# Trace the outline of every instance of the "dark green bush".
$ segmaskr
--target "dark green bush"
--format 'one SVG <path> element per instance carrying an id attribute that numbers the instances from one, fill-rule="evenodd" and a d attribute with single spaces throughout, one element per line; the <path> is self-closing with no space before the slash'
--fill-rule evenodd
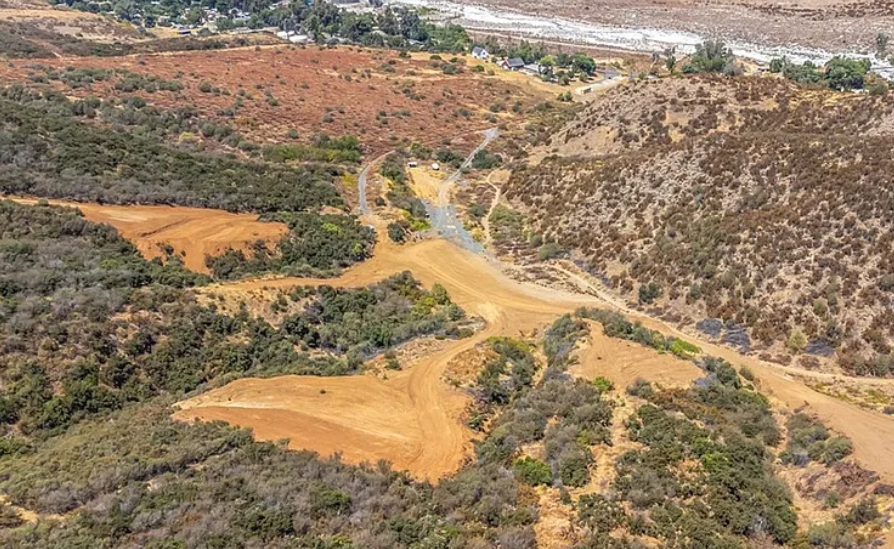
<path id="1" fill-rule="evenodd" d="M 549 465 L 541 461 L 531 457 L 526 456 L 515 461 L 513 465 L 513 469 L 518 479 L 522 482 L 531 486 L 544 485 L 549 485 L 552 481 L 552 474 Z"/>

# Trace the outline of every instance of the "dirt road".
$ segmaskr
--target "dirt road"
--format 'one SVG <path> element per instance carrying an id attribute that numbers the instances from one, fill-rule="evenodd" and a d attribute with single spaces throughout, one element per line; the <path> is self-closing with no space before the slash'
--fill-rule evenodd
<path id="1" fill-rule="evenodd" d="M 359 211 L 362 216 L 366 216 L 370 215 L 370 210 L 367 197 L 368 176 L 374 167 L 385 159 L 385 158 L 394 151 L 390 151 L 383 154 L 368 163 L 363 167 L 358 176 L 358 193 Z"/>
<path id="2" fill-rule="evenodd" d="M 148 259 L 165 256 L 163 245 L 172 247 L 176 255 L 180 256 L 187 268 L 195 272 L 209 273 L 205 263 L 206 255 L 219 255 L 229 248 L 248 250 L 257 240 L 272 244 L 288 232 L 286 224 L 260 221 L 256 214 L 237 214 L 219 210 L 196 208 L 160 206 L 126 206 L 91 204 L 49 200 L 50 204 L 72 207 L 80 210 L 88 221 L 110 224 L 115 227 L 122 236 L 136 245 L 142 255 Z M 13 198 L 17 203 L 34 204 L 37 199 Z"/>
<path id="3" fill-rule="evenodd" d="M 425 201 L 426 208 L 432 228 L 431 232 L 441 238 L 449 240 L 471 252 L 483 256 L 487 251 L 466 229 L 457 212 L 455 205 L 451 203 L 451 191 L 463 175 L 465 169 L 471 166 L 476 155 L 483 150 L 494 140 L 499 136 L 499 128 L 492 128 L 482 132 L 483 140 L 470 153 L 459 168 L 441 182 L 437 190 L 437 202 Z"/>
<path id="4" fill-rule="evenodd" d="M 206 291 L 232 295 L 300 284 L 365 285 L 408 269 L 427 286 L 442 283 L 461 307 L 486 319 L 489 327 L 472 338 L 457 342 L 418 365 L 383 380 L 370 375 L 307 381 L 289 388 L 284 384 L 279 405 L 260 399 L 252 409 L 240 395 L 241 407 L 229 404 L 243 390 L 242 381 L 207 394 L 192 404 L 190 416 L 223 419 L 256 428 L 262 438 L 292 438 L 293 446 L 314 449 L 326 453 L 341 449 L 352 461 L 388 459 L 418 475 L 433 479 L 458 467 L 468 450 L 473 434 L 459 421 L 467 397 L 441 380 L 448 361 L 491 335 L 515 335 L 544 327 L 560 315 L 584 305 L 624 309 L 608 296 L 584 296 L 517 282 L 504 275 L 494 263 L 443 240 L 428 240 L 400 247 L 382 237 L 372 259 L 348 271 L 339 279 L 260 279 L 209 287 Z M 156 206 L 113 206 L 89 204 L 68 204 L 80 208 L 89 220 L 112 224 L 148 256 L 161 255 L 160 244 L 171 244 L 191 268 L 204 269 L 204 254 L 217 252 L 230 245 L 249 244 L 259 238 L 276 238 L 286 230 L 284 226 L 259 222 L 255 216 L 203 209 Z M 653 328 L 697 341 L 705 352 L 751 368 L 757 375 L 763 388 L 783 405 L 792 409 L 806 405 L 831 427 L 849 436 L 854 442 L 856 459 L 894 483 L 894 419 L 816 392 L 791 376 L 792 372 L 680 332 L 673 327 L 630 311 L 623 311 Z M 635 356 L 625 368 L 616 352 L 593 350 L 612 364 L 592 364 L 592 355 L 582 356 L 586 375 L 606 375 L 628 371 L 646 377 L 671 375 L 664 360 L 652 366 Z M 341 408 L 351 409 L 349 427 L 368 434 L 357 439 L 355 450 L 346 448 L 355 441 L 336 427 Z M 305 399 L 307 387 L 325 390 L 328 383 L 334 384 L 331 399 Z M 374 418 L 384 407 L 400 419 L 384 421 L 367 429 L 364 418 Z M 306 424 L 329 420 L 332 431 L 311 436 Z M 256 410 L 280 409 L 297 413 L 272 417 Z M 275 401 L 278 384 L 269 387 Z"/>
<path id="5" fill-rule="evenodd" d="M 441 379 L 448 360 L 492 334 L 516 336 L 545 326 L 561 315 L 583 305 L 613 308 L 612 304 L 596 297 L 566 293 L 510 280 L 493 263 L 442 240 L 428 240 L 400 247 L 383 240 L 374 257 L 334 280 L 315 280 L 287 278 L 248 281 L 210 287 L 208 291 L 219 293 L 246 292 L 304 284 L 325 283 L 340 286 L 362 286 L 407 269 L 428 286 L 437 282 L 446 287 L 455 301 L 472 314 L 479 314 L 488 321 L 488 329 L 471 339 L 459 341 L 434 357 L 385 381 L 366 375 L 337 380 L 348 401 L 379 384 L 404 396 L 386 401 L 368 400 L 369 413 L 361 406 L 351 415 L 353 428 L 362 428 L 365 416 L 376 417 L 378 407 L 392 408 L 389 402 L 405 402 L 400 418 L 382 428 L 369 429 L 377 433 L 348 454 L 346 434 L 336 431 L 327 436 L 303 436 L 304 426 L 294 423 L 293 431 L 278 433 L 277 438 L 291 434 L 294 446 L 328 452 L 335 448 L 344 449 L 346 459 L 388 459 L 419 476 L 434 478 L 459 466 L 473 434 L 459 423 L 464 397 Z M 746 365 L 756 373 L 763 389 L 784 406 L 792 409 L 806 405 L 828 425 L 853 439 L 857 461 L 894 483 L 894 419 L 821 394 L 760 361 L 708 342 L 695 340 L 707 353 L 726 358 L 737 366 Z M 631 358 L 635 375 L 665 377 L 670 382 L 695 375 L 688 364 L 679 366 L 687 371 L 673 372 L 674 359 L 656 362 L 661 368 L 640 364 L 640 357 Z M 191 401 L 188 417 L 215 418 L 215 412 L 203 412 L 202 407 L 227 407 L 228 387 L 206 394 L 202 403 Z M 322 418 L 339 413 L 323 400 L 298 400 L 287 403 L 294 411 Z M 226 412 L 234 423 L 262 429 L 265 418 L 238 410 Z M 612 367 L 591 364 L 593 355 L 584 354 L 582 365 L 588 376 L 626 371 L 616 363 Z M 418 437 L 409 453 L 388 442 L 408 433 Z M 679 333 L 674 328 L 659 321 L 638 317 L 646 324 L 667 333 Z M 602 352 L 605 362 L 617 359 L 609 352 Z"/>
<path id="6" fill-rule="evenodd" d="M 293 448 L 311 449 L 327 455 L 340 450 L 347 462 L 387 460 L 419 477 L 434 480 L 457 469 L 469 452 L 474 433 L 460 422 L 468 397 L 442 380 L 444 372 L 452 358 L 494 335 L 517 335 L 542 327 L 580 304 L 580 297 L 516 283 L 504 277 L 492 264 L 443 240 L 428 240 L 400 248 L 383 238 L 374 258 L 345 273 L 341 278 L 328 280 L 286 278 L 248 281 L 208 287 L 206 292 L 238 295 L 301 284 L 326 284 L 351 287 L 368 284 L 400 271 L 409 270 L 428 287 L 437 282 L 445 286 L 455 301 L 470 313 L 482 316 L 488 327 L 471 338 L 452 343 L 448 348 L 405 370 L 388 374 L 388 380 L 369 375 L 328 378 L 288 377 L 269 380 L 241 380 L 182 403 L 177 419 L 223 420 L 253 429 L 259 438 L 269 440 L 289 438 Z"/>

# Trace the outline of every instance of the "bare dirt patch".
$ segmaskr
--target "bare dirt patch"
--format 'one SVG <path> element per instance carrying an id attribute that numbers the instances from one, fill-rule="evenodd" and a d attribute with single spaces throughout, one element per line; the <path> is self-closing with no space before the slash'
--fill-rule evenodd
<path id="1" fill-rule="evenodd" d="M 458 441 L 462 446 L 445 451 L 441 448 L 431 448 L 425 443 L 436 434 L 427 430 L 431 427 L 419 414 L 420 406 L 405 389 L 409 375 L 397 376 L 386 382 L 371 376 L 324 378 L 300 376 L 290 376 L 271 379 L 252 379 L 240 380 L 181 404 L 182 409 L 174 416 L 179 419 L 221 420 L 237 425 L 251 428 L 257 438 L 264 440 L 290 439 L 290 448 L 309 448 L 326 455 L 340 452 L 345 460 L 354 463 L 388 458 L 398 470 L 409 469 L 421 476 L 434 480 L 460 466 L 467 437 L 443 437 L 448 446 Z M 448 410 L 463 405 L 463 397 L 458 393 L 438 395 L 437 406 Z"/>
<path id="2" fill-rule="evenodd" d="M 249 251 L 255 242 L 273 243 L 287 233 L 288 229 L 284 224 L 260 221 L 256 214 L 238 214 L 219 210 L 183 207 L 155 206 L 121 206 L 77 203 L 61 201 L 48 201 L 52 204 L 71 207 L 79 209 L 89 221 L 111 225 L 125 238 L 133 243 L 146 259 L 165 258 L 165 247 L 170 246 L 175 254 L 181 257 L 185 266 L 194 272 L 209 273 L 204 261 L 207 255 L 219 255 L 229 248 Z M 15 199 L 22 203 L 37 203 L 35 199 Z"/>
<path id="3" fill-rule="evenodd" d="M 301 284 L 329 284 L 335 286 L 360 286 L 375 282 L 395 272 L 410 270 L 424 285 L 443 284 L 455 302 L 469 312 L 483 317 L 489 325 L 474 337 L 454 343 L 448 349 L 387 380 L 364 376 L 319 380 L 310 383 L 334 382 L 334 389 L 358 396 L 369 387 L 381 383 L 407 396 L 394 401 L 411 404 L 414 412 L 403 415 L 409 423 L 406 430 L 395 419 L 393 435 L 376 435 L 376 427 L 363 427 L 366 412 L 354 414 L 352 428 L 363 432 L 363 442 L 350 441 L 342 433 L 332 432 L 328 438 L 303 436 L 307 421 L 292 421 L 270 436 L 291 438 L 292 446 L 325 452 L 352 447 L 350 457 L 345 449 L 345 459 L 368 460 L 387 459 L 421 477 L 434 478 L 457 467 L 469 450 L 472 432 L 461 424 L 466 398 L 443 379 L 450 360 L 492 335 L 522 336 L 583 305 L 618 306 L 609 298 L 577 295 L 514 281 L 501 272 L 495 264 L 440 240 L 427 240 L 400 247 L 381 240 L 374 258 L 345 272 L 340 278 L 328 280 L 289 278 L 262 279 L 212 286 L 202 291 L 239 295 L 249 291 L 271 292 Z M 777 406 L 796 408 L 805 405 L 831 428 L 853 439 L 856 460 L 864 467 L 878 473 L 887 483 L 894 480 L 894 419 L 813 391 L 779 368 L 721 346 L 683 334 L 670 325 L 638 315 L 621 307 L 622 311 L 651 328 L 695 342 L 708 354 L 724 358 L 738 366 L 748 366 L 756 375 L 761 388 L 772 396 Z M 685 363 L 668 369 L 666 364 L 675 364 L 669 357 L 660 355 L 652 367 L 663 373 L 668 383 L 681 382 L 680 372 L 690 380 L 697 374 Z M 255 410 L 243 405 L 241 409 L 225 411 L 229 421 L 263 429 L 268 420 Z M 322 400 L 294 398 L 290 401 L 304 418 L 327 417 L 331 409 Z M 408 457 L 395 440 L 410 430 L 420 437 L 405 447 L 422 449 Z M 391 407 L 390 400 L 366 399 L 373 419 Z M 178 417 L 213 419 L 192 404 L 189 415 Z M 629 363 L 617 371 L 628 379 L 637 366 Z M 652 370 L 644 369 L 643 377 L 656 379 Z M 226 394 L 228 386 L 207 395 Z M 265 386 L 276 392 L 274 379 Z M 220 398 L 208 406 L 220 407 Z M 259 393 L 260 403 L 269 398 Z M 582 360 L 582 367 L 592 361 Z M 335 417 L 341 413 L 332 408 Z"/>
<path id="4" fill-rule="evenodd" d="M 703 376 L 703 372 L 693 363 L 669 354 L 662 354 L 636 343 L 606 336 L 600 324 L 588 320 L 590 327 L 590 335 L 587 344 L 579 351 L 579 362 L 568 370 L 573 375 L 591 380 L 598 376 L 602 376 L 610 380 L 622 391 L 640 377 L 667 387 L 687 387 L 698 378 Z"/>
<path id="5" fill-rule="evenodd" d="M 411 186 L 418 197 L 433 202 L 437 201 L 440 187 L 446 176 L 443 172 L 434 170 L 428 166 L 421 166 L 414 168 L 409 168 L 408 170 L 411 182 Z"/>

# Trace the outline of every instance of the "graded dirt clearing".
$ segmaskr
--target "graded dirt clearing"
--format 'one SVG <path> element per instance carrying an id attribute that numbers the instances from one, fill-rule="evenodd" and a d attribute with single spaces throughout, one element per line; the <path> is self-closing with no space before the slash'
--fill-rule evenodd
<path id="1" fill-rule="evenodd" d="M 219 255 L 229 248 L 248 251 L 256 241 L 274 243 L 289 231 L 285 224 L 260 221 L 256 214 L 239 214 L 218 210 L 172 206 L 123 206 L 91 204 L 49 200 L 49 204 L 78 208 L 90 222 L 111 224 L 123 237 L 132 242 L 146 259 L 165 258 L 165 246 L 173 248 L 174 254 L 180 256 L 185 266 L 194 272 L 209 273 L 205 263 L 205 257 Z M 17 202 L 29 204 L 37 203 L 37 199 L 13 199 Z"/>
<path id="2" fill-rule="evenodd" d="M 481 315 L 489 325 L 473 337 L 450 343 L 448 347 L 398 372 L 388 372 L 387 380 L 371 374 L 334 378 L 278 378 L 270 380 L 243 380 L 212 391 L 182 404 L 184 409 L 176 414 L 177 419 L 223 420 L 253 429 L 260 439 L 290 438 L 292 448 L 310 449 L 327 455 L 340 450 L 348 462 L 387 460 L 418 477 L 434 480 L 457 469 L 470 450 L 474 433 L 461 423 L 468 397 L 442 379 L 451 360 L 493 335 L 519 336 L 539 328 L 579 305 L 576 297 L 538 288 L 521 286 L 502 277 L 495 267 L 479 257 L 464 253 L 445 241 L 429 240 L 402 247 L 381 240 L 374 258 L 331 280 L 287 278 L 249 281 L 211 286 L 201 291 L 212 294 L 240 296 L 263 289 L 267 291 L 302 284 L 321 284 L 356 287 L 376 282 L 395 272 L 409 270 L 428 287 L 438 281 L 447 288 L 455 302 L 471 314 Z"/>
<path id="3" fill-rule="evenodd" d="M 454 301 L 471 314 L 481 315 L 489 325 L 470 339 L 454 342 L 445 350 L 385 379 L 364 375 L 307 382 L 314 384 L 332 383 L 333 391 L 392 395 L 391 389 L 404 396 L 387 400 L 365 399 L 354 408 L 352 428 L 363 433 L 361 439 L 347 441 L 343 433 L 333 432 L 327 436 L 305 437 L 305 421 L 289 421 L 288 427 L 269 436 L 292 439 L 292 446 L 329 453 L 336 449 L 344 449 L 346 459 L 361 461 L 389 460 L 420 477 L 435 478 L 456 468 L 467 454 L 474 434 L 461 423 L 465 397 L 443 379 L 450 360 L 492 335 L 527 336 L 580 306 L 615 307 L 616 301 L 590 296 L 582 296 L 513 281 L 501 272 L 495 264 L 440 240 L 427 240 L 400 247 L 381 239 L 373 258 L 353 268 L 337 279 L 268 278 L 211 286 L 200 291 L 234 298 L 252 292 L 268 292 L 275 297 L 277 289 L 306 284 L 327 284 L 344 287 L 354 287 L 370 284 L 397 272 L 408 270 L 428 288 L 436 282 L 445 286 Z M 623 311 L 633 319 L 666 333 L 683 337 L 701 347 L 706 354 L 722 357 L 737 366 L 748 366 L 756 375 L 762 388 L 780 406 L 792 409 L 805 405 L 832 429 L 851 437 L 859 464 L 880 474 L 885 481 L 894 482 L 894 417 L 879 414 L 813 391 L 777 367 L 678 331 L 670 325 Z M 314 418 L 340 417 L 339 398 L 321 399 L 306 389 L 288 389 L 282 398 L 290 412 Z M 270 397 L 260 394 L 256 402 L 242 400 L 239 407 L 225 410 L 229 421 L 264 432 L 269 421 L 255 409 L 268 406 Z M 227 407 L 228 386 L 204 395 L 204 402 L 213 409 L 207 414 L 190 401 L 188 411 L 177 415 L 182 419 L 215 419 L 219 407 Z M 680 383 L 694 374 L 690 366 L 670 367 L 676 359 L 660 355 L 654 364 L 667 383 Z M 392 401 L 403 407 L 399 417 L 383 430 L 380 419 L 383 410 L 393 409 Z M 632 366 L 605 367 L 629 377 Z M 642 369 L 642 376 L 650 380 L 654 375 L 650 369 Z M 278 390 L 274 379 L 264 387 Z M 405 436 L 418 436 L 418 440 L 406 441 Z M 364 417 L 373 418 L 366 427 Z M 614 359 L 606 353 L 604 362 Z M 310 386 L 318 391 L 323 385 Z M 408 456 L 405 449 L 414 449 Z"/>
<path id="4" fill-rule="evenodd" d="M 59 82 L 52 84 L 69 95 L 79 97 L 137 95 L 158 108 L 196 107 L 200 116 L 229 123 L 248 140 L 261 144 L 307 142 L 322 132 L 333 136 L 356 135 L 372 157 L 394 148 L 398 144 L 415 141 L 437 149 L 444 139 L 470 135 L 470 144 L 478 139 L 474 132 L 493 126 L 491 106 L 498 102 L 510 106 L 519 100 L 526 110 L 544 97 L 531 90 L 465 69 L 462 74 L 448 75 L 427 60 L 403 58 L 393 51 L 353 49 L 285 46 L 182 52 L 109 58 L 71 58 L 42 60 L 43 65 L 61 70 L 68 66 L 126 70 L 180 82 L 183 90 L 125 93 L 115 89 L 115 79 L 94 82 L 84 87 L 69 89 Z M 20 82 L 44 71 L 16 63 L 13 67 L 0 66 L 0 82 Z M 523 115 L 507 111 L 499 115 L 503 122 L 522 121 Z M 298 138 L 286 138 L 290 130 L 296 130 Z M 463 149 L 462 143 L 452 143 L 450 148 Z"/>
<path id="5" fill-rule="evenodd" d="M 618 390 L 622 391 L 639 378 L 646 379 L 665 387 L 686 387 L 705 374 L 693 362 L 680 359 L 671 354 L 663 354 L 637 343 L 606 336 L 600 324 L 592 321 L 586 321 L 591 330 L 587 343 L 579 352 L 579 361 L 568 370 L 570 374 L 589 380 L 602 376 L 613 382 Z"/>

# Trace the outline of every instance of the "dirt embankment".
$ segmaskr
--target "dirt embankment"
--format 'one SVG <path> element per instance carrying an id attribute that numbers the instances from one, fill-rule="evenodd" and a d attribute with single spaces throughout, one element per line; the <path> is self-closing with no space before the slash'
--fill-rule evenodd
<path id="1" fill-rule="evenodd" d="M 288 232 L 286 224 L 260 221 L 256 214 L 238 214 L 219 210 L 183 207 L 155 206 L 126 206 L 89 204 L 50 200 L 50 204 L 78 208 L 89 221 L 113 225 L 123 237 L 132 242 L 147 259 L 165 256 L 165 248 L 169 246 L 175 255 L 179 256 L 187 268 L 196 272 L 209 273 L 205 263 L 206 256 L 220 255 L 227 249 L 248 250 L 259 240 L 271 245 Z M 21 203 L 37 203 L 36 199 L 13 199 Z"/>

